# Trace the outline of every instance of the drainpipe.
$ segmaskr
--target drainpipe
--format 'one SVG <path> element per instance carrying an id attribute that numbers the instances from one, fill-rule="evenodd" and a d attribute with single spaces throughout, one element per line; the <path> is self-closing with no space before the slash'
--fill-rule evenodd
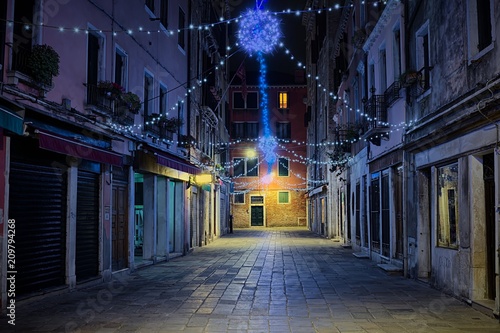
<path id="1" fill-rule="evenodd" d="M 408 188 L 409 166 L 409 154 L 406 149 L 403 149 L 403 165 L 402 188 L 403 211 L 402 214 L 403 236 L 403 276 L 408 278 L 409 265 L 408 260 L 408 229 L 407 222 L 408 206 L 407 202 L 408 198 Z M 407 41 L 409 34 L 409 30 L 405 21 L 408 16 L 408 7 L 405 2 L 400 3 L 403 7 L 403 15 L 402 19 L 403 23 L 403 27 L 405 27 L 404 42 L 404 48 L 405 52 L 404 56 L 405 60 L 405 67 L 407 66 L 409 58 L 409 44 Z M 404 146 L 405 137 L 403 133 L 403 144 Z M 421 5 L 419 3 L 418 7 Z M 412 22 L 414 18 L 413 16 Z"/>
<path id="2" fill-rule="evenodd" d="M 187 88 L 189 91 L 191 84 L 191 78 L 190 74 L 191 62 L 191 46 L 192 42 L 191 33 L 192 29 L 188 29 L 189 33 L 187 35 L 187 54 L 190 56 L 187 56 L 187 68 L 186 72 L 187 82 Z M 187 128 L 186 134 L 188 138 L 191 133 L 191 97 L 189 93 L 186 104 L 187 122 L 186 120 Z M 187 22 L 191 22 L 192 13 L 191 12 L 191 1 L 187 1 L 187 8 L 188 18 Z M 190 149 L 188 149 L 188 154 L 187 158 L 189 161 L 190 155 Z"/>
<path id="3" fill-rule="evenodd" d="M 408 239 L 407 214 L 408 210 L 407 207 L 408 193 L 407 195 L 408 190 L 409 164 L 408 152 L 405 150 L 403 150 L 403 164 L 402 187 L 403 213 L 402 214 L 403 238 L 403 276 L 408 278 Z"/>

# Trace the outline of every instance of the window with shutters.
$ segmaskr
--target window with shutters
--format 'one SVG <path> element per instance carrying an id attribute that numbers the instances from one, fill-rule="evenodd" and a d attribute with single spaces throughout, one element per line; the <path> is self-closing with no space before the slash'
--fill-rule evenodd
<path id="1" fill-rule="evenodd" d="M 278 203 L 281 204 L 289 204 L 290 202 L 290 193 L 287 191 L 282 191 L 278 192 Z"/>

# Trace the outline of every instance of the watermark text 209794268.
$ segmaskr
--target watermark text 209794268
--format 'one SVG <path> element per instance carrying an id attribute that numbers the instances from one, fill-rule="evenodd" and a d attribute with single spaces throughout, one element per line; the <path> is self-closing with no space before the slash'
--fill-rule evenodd
<path id="1" fill-rule="evenodd" d="M 15 316 L 16 310 L 15 305 L 15 295 L 16 287 L 15 283 L 17 271 L 16 270 L 16 263 L 15 256 L 16 258 L 15 243 L 15 219 L 8 219 L 7 232 L 7 294 L 8 300 L 7 311 L 8 323 L 11 325 L 15 325 Z"/>

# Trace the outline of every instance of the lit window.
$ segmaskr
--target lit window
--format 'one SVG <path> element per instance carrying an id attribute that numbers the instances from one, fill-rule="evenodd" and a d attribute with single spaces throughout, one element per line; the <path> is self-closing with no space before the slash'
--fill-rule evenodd
<path id="1" fill-rule="evenodd" d="M 458 163 L 453 164 L 437 168 L 437 175 L 438 179 L 437 184 L 437 232 L 438 246 L 450 248 L 458 248 Z"/>
<path id="2" fill-rule="evenodd" d="M 279 92 L 279 108 L 282 109 L 287 109 L 288 107 L 288 93 L 286 92 Z"/>
<path id="3" fill-rule="evenodd" d="M 290 203 L 289 192 L 278 192 L 278 203 L 283 204 L 288 204 Z"/>

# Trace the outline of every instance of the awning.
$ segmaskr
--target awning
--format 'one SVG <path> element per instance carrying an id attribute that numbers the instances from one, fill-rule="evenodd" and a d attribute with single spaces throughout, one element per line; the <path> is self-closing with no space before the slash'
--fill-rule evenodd
<path id="1" fill-rule="evenodd" d="M 1 127 L 14 133 L 21 135 L 23 134 L 23 118 L 7 107 L 3 105 L 0 105 L 0 127 Z"/>
<path id="2" fill-rule="evenodd" d="M 59 136 L 50 133 L 37 130 L 40 148 L 60 153 L 67 155 L 92 161 L 117 166 L 123 166 L 123 159 L 121 155 L 95 147 L 80 143 L 80 142 Z"/>
<path id="3" fill-rule="evenodd" d="M 157 163 L 161 165 L 181 171 L 191 174 L 195 175 L 200 173 L 202 171 L 201 170 L 193 165 L 189 164 L 188 162 L 176 157 L 172 155 L 170 156 L 157 154 Z"/>

